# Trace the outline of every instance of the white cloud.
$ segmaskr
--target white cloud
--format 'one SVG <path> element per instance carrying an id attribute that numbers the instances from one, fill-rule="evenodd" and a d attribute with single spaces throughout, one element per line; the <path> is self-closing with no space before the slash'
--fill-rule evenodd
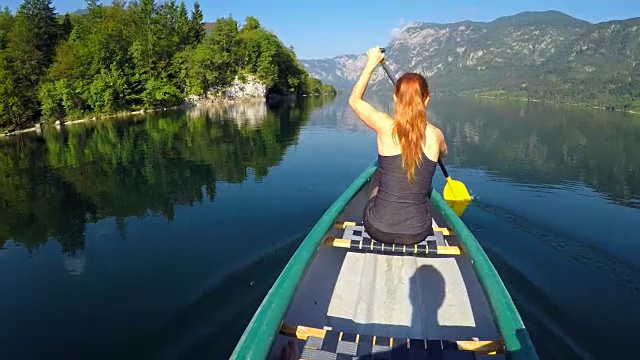
<path id="1" fill-rule="evenodd" d="M 394 38 L 401 33 L 400 32 L 403 30 L 403 27 L 406 23 L 404 18 L 400 18 L 400 19 L 397 26 L 390 31 L 390 35 L 393 39 Z"/>

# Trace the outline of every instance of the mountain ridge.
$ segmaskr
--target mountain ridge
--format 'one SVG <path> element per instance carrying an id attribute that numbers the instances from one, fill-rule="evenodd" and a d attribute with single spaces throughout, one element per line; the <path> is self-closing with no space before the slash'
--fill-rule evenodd
<path id="1" fill-rule="evenodd" d="M 595 23 L 579 19 L 555 10 L 521 12 L 514 15 L 500 17 L 488 22 L 466 20 L 453 23 L 412 22 L 394 34 L 387 45 L 387 62 L 396 76 L 406 71 L 416 71 L 426 76 L 436 93 L 453 94 L 475 94 L 580 103 L 622 110 L 640 110 L 640 17 L 611 20 Z M 345 54 L 326 59 L 304 59 L 300 60 L 310 74 L 346 92 L 355 83 L 366 60 L 366 54 Z M 390 85 L 383 71 L 376 70 L 369 85 L 372 91 L 391 90 Z"/>

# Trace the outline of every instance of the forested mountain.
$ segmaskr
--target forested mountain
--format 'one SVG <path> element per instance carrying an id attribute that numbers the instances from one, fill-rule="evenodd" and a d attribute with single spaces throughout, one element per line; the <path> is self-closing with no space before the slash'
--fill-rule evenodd
<path id="1" fill-rule="evenodd" d="M 488 23 L 467 21 L 445 24 L 413 22 L 397 33 L 387 46 L 387 63 L 398 74 L 408 71 L 418 71 L 427 77 L 436 93 L 467 93 L 539 99 L 564 102 L 574 102 L 625 110 L 640 110 L 640 18 L 593 24 L 556 11 L 539 12 L 526 12 L 500 18 Z M 366 59 L 365 55 L 342 55 L 331 59 L 301 60 L 311 75 L 347 90 L 357 79 Z M 372 90 L 390 87 L 383 70 L 374 73 Z"/>
<path id="2" fill-rule="evenodd" d="M 111 5 L 103 5 L 94 0 L 87 0 L 87 9 L 62 16 L 57 14 L 50 0 L 24 0 L 14 15 L 6 7 L 0 14 L 0 128 L 16 129 L 32 125 L 41 118 L 51 120 L 175 105 L 183 102 L 186 96 L 220 92 L 237 77 L 241 79 L 246 75 L 254 75 L 268 87 L 271 93 L 300 95 L 334 92 L 333 88 L 311 77 L 298 61 L 293 50 L 282 43 L 275 34 L 262 27 L 257 19 L 250 16 L 241 24 L 230 16 L 215 20 L 208 35 L 203 22 L 203 15 L 198 3 L 189 11 L 184 2 L 144 0 L 133 2 L 114 0 Z"/>

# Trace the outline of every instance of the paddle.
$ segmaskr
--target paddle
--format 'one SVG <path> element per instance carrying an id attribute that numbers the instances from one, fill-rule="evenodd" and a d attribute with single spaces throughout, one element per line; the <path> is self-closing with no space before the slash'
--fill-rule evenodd
<path id="1" fill-rule="evenodd" d="M 464 202 L 468 203 L 472 199 L 465 185 L 460 181 L 451 179 L 441 159 L 439 157 L 438 163 L 447 181 L 443 191 L 443 197 L 448 203 L 449 201 L 456 202 Z M 397 80 L 383 59 L 380 63 L 393 84 L 395 87 Z M 386 49 L 381 47 L 381 52 L 385 53 Z M 459 216 L 463 210 L 466 204 L 461 208 Z M 457 212 L 459 210 L 453 209 Z"/>

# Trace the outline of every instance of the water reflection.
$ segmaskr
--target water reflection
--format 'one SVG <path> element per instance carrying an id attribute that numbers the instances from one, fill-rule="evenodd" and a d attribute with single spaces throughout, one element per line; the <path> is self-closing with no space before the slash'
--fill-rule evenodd
<path id="1" fill-rule="evenodd" d="M 134 216 L 160 215 L 171 221 L 178 205 L 192 205 L 216 199 L 216 182 L 241 183 L 252 177 L 259 181 L 267 175 L 270 168 L 279 164 L 286 149 L 297 142 L 299 130 L 309 119 L 311 112 L 332 99 L 323 97 L 306 99 L 303 103 L 287 102 L 271 108 L 264 103 L 240 104 L 191 109 L 186 113 L 180 110 L 146 114 L 128 118 L 90 122 L 59 128 L 46 128 L 40 133 L 32 133 L 0 141 L 0 248 L 9 240 L 26 247 L 30 251 L 41 248 L 50 237 L 59 242 L 63 252 L 72 254 L 64 265 L 73 273 L 82 272 L 82 256 L 75 252 L 84 248 L 84 234 L 86 223 L 115 216 L 121 235 L 125 234 L 124 218 Z"/>
<path id="2" fill-rule="evenodd" d="M 203 106 L 193 107 L 187 110 L 187 118 L 202 118 L 202 117 L 218 119 L 227 119 L 235 122 L 240 127 L 246 126 L 254 128 L 260 125 L 268 117 L 269 107 L 264 101 L 254 101 L 250 102 L 212 104 L 208 106 Z"/>
<path id="3" fill-rule="evenodd" d="M 153 334 L 154 340 L 151 344 L 156 344 L 160 347 L 145 349 L 146 355 L 153 354 L 151 358 L 170 359 L 188 358 L 195 359 L 226 358 L 231 354 L 246 325 L 254 314 L 252 310 L 258 307 L 285 265 L 305 236 L 301 234 L 283 245 L 253 261 L 240 269 L 226 275 L 190 303 L 186 305 Z"/>
<path id="4" fill-rule="evenodd" d="M 427 111 L 427 118 L 443 130 L 449 146 L 449 155 L 445 162 L 459 167 L 481 169 L 503 178 L 509 178 L 515 183 L 527 184 L 541 191 L 555 185 L 571 188 L 578 184 L 587 184 L 595 190 L 620 204 L 636 208 L 640 207 L 640 117 L 626 114 L 595 110 L 587 108 L 537 103 L 453 97 L 435 97 Z M 371 131 L 348 107 L 347 98 L 343 97 L 319 110 L 322 114 L 313 125 L 356 131 Z M 375 108 L 393 115 L 393 102 L 386 96 L 374 95 L 366 98 Z"/>
<path id="5" fill-rule="evenodd" d="M 617 203 L 632 207 L 640 207 L 640 118 L 628 115 L 575 107 L 511 101 L 492 101 L 483 99 L 439 98 L 434 101 L 428 118 L 442 129 L 449 143 L 449 154 L 448 162 L 466 168 L 479 168 L 513 180 L 518 183 L 556 185 L 570 188 L 572 183 L 585 183 Z"/>
<path id="6" fill-rule="evenodd" d="M 537 191 L 546 191 L 555 185 L 573 189 L 576 185 L 585 184 L 617 203 L 636 208 L 640 208 L 640 117 L 626 114 L 595 110 L 587 108 L 537 103 L 455 97 L 435 97 L 427 111 L 427 118 L 443 130 L 449 146 L 449 155 L 445 162 L 459 167 L 480 169 L 520 184 L 526 184 Z M 349 108 L 345 96 L 319 110 L 321 114 L 310 125 L 353 131 L 371 131 Z M 389 97 L 376 94 L 366 98 L 377 109 L 393 115 L 393 102 Z"/>
<path id="7" fill-rule="evenodd" d="M 349 131 L 368 132 L 373 131 L 358 118 L 348 104 L 348 97 L 342 96 L 321 108 L 318 114 L 309 125 L 319 126 L 330 129 L 336 129 Z M 375 109 L 386 112 L 388 114 L 393 114 L 393 105 L 390 97 L 377 95 L 373 96 L 368 95 L 364 97 Z"/>

